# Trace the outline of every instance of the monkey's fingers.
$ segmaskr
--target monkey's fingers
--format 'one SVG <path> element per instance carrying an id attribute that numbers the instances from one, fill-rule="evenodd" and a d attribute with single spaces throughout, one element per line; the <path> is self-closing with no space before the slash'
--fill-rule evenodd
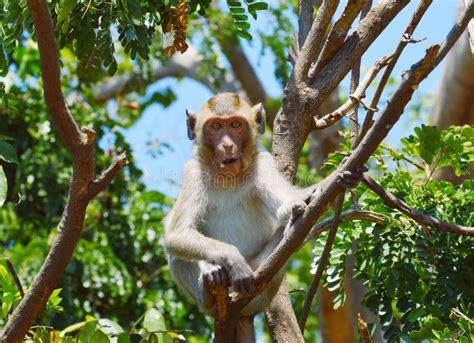
<path id="1" fill-rule="evenodd" d="M 212 272 L 212 276 L 216 285 L 224 285 L 228 284 L 228 278 L 227 274 L 223 268 L 219 266 L 219 267 L 213 270 Z"/>
<path id="2" fill-rule="evenodd" d="M 244 278 L 237 280 L 236 280 L 234 288 L 235 288 L 237 292 L 245 294 L 250 294 L 254 292 L 256 288 L 255 287 L 255 283 L 253 277 L 246 277 L 248 278 Z"/>

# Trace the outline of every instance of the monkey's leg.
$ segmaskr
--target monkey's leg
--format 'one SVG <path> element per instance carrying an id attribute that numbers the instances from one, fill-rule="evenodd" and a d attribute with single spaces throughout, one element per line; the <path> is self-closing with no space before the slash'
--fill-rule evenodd
<path id="1" fill-rule="evenodd" d="M 236 338 L 235 343 L 255 343 L 256 339 L 255 338 L 255 331 L 253 322 L 254 316 L 243 316 L 241 317 L 240 317 L 236 326 Z"/>

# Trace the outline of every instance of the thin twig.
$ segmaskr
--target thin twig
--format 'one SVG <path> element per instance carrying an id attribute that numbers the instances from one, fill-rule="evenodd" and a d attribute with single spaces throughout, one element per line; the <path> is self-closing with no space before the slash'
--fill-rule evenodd
<path id="1" fill-rule="evenodd" d="M 389 78 L 392 73 L 393 69 L 405 47 L 411 42 L 411 38 L 414 31 L 428 8 L 431 4 L 433 0 L 423 0 L 419 5 L 415 11 L 410 22 L 401 38 L 399 43 L 396 48 L 394 53 L 391 55 L 391 59 L 384 72 L 375 92 L 374 96 L 368 110 L 359 135 L 358 138 L 357 144 L 359 143 L 373 124 L 373 116 L 380 100 L 381 96 Z"/>
<path id="2" fill-rule="evenodd" d="M 341 213 L 344 201 L 344 197 L 345 193 L 343 192 L 338 196 L 335 207 L 334 211 L 335 211 L 334 219 L 331 226 L 321 257 L 320 257 L 318 266 L 309 289 L 307 293 L 303 309 L 299 323 L 300 329 L 303 334 L 306 323 L 312 304 L 320 283 L 324 271 L 328 262 L 333 243 L 339 226 L 340 222 Z"/>
<path id="3" fill-rule="evenodd" d="M 350 140 L 352 149 L 356 148 L 357 142 L 359 128 L 358 111 L 358 104 L 356 104 L 351 111 L 349 115 Z M 351 77 L 350 90 L 351 94 L 355 92 L 359 84 L 360 78 L 360 70 L 361 58 L 358 58 L 352 69 Z M 366 2 L 361 13 L 361 19 L 362 21 L 371 8 L 372 2 L 371 0 L 366 0 Z M 357 198 L 353 197 L 354 202 L 357 207 Z"/>
<path id="4" fill-rule="evenodd" d="M 25 293 L 18 275 L 15 270 L 14 266 L 9 257 L 4 257 L 2 258 L 6 263 L 7 267 L 17 287 L 22 298 L 24 297 Z"/>
<path id="5" fill-rule="evenodd" d="M 332 125 L 339 120 L 365 98 L 365 92 L 375 78 L 378 72 L 385 66 L 389 63 L 391 57 L 384 57 L 376 62 L 366 75 L 364 79 L 350 96 L 348 100 L 336 110 L 330 113 L 325 115 L 321 118 L 315 118 L 315 129 L 318 130 L 326 128 Z"/>
<path id="6" fill-rule="evenodd" d="M 351 209 L 346 211 L 342 212 L 340 218 L 340 222 L 347 222 L 357 220 L 368 221 L 376 223 L 381 225 L 384 224 L 387 218 L 383 215 L 375 212 Z M 325 231 L 329 229 L 334 221 L 336 217 L 332 216 L 318 223 L 313 226 L 308 234 L 305 239 L 302 245 L 317 237 Z"/>
<path id="7" fill-rule="evenodd" d="M 474 227 L 468 227 L 444 222 L 416 210 L 386 190 L 374 180 L 364 175 L 362 182 L 368 186 L 371 190 L 381 197 L 384 202 L 389 206 L 398 210 L 420 224 L 436 228 L 444 231 L 467 236 L 474 236 Z"/>

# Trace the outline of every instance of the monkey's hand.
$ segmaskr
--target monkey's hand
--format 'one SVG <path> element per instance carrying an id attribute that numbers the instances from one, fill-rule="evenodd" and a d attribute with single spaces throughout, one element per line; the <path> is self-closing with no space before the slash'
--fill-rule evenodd
<path id="1" fill-rule="evenodd" d="M 296 200 L 282 204 L 277 212 L 277 226 L 285 226 L 290 218 L 293 221 L 299 216 L 303 213 L 307 205 L 303 199 L 299 200 Z"/>
<path id="2" fill-rule="evenodd" d="M 214 287 L 218 286 L 229 285 L 229 279 L 225 270 L 222 266 L 215 264 L 206 263 L 205 268 L 203 268 L 202 273 L 202 277 L 206 280 L 209 285 Z"/>
<path id="3" fill-rule="evenodd" d="M 366 166 L 363 166 L 358 168 L 354 171 L 345 171 L 338 175 L 338 177 L 343 184 L 346 188 L 353 188 L 357 186 L 363 177 L 363 173 L 369 170 Z"/>
<path id="4" fill-rule="evenodd" d="M 251 267 L 237 249 L 234 251 L 227 255 L 223 262 L 223 266 L 230 280 L 230 282 L 235 291 L 246 294 L 254 293 L 256 289 L 254 276 L 253 271 Z"/>

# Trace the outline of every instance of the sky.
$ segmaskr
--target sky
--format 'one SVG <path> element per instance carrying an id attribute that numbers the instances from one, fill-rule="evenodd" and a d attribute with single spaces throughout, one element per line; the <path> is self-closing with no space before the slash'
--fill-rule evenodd
<path id="1" fill-rule="evenodd" d="M 189 79 L 178 81 L 172 78 L 159 81 L 149 86 L 148 91 L 169 88 L 173 89 L 178 98 L 168 109 L 158 105 L 151 105 L 133 126 L 124 131 L 126 138 L 133 148 L 137 164 L 144 174 L 144 181 L 148 189 L 154 189 L 173 197 L 177 196 L 180 186 L 181 173 L 184 163 L 192 157 L 192 143 L 186 136 L 185 109 L 189 108 L 197 111 L 213 94 L 199 83 Z M 401 73 L 422 57 L 426 48 L 434 44 L 442 42 L 451 28 L 456 16 L 458 0 L 434 0 L 412 37 L 418 39 L 427 38 L 418 44 L 408 44 L 391 75 L 400 81 Z M 362 58 L 361 80 L 376 60 L 393 52 L 413 12 L 420 1 L 412 0 L 378 38 Z M 272 97 L 279 97 L 282 91 L 274 76 L 274 63 L 270 54 L 261 55 L 261 42 L 254 38 L 253 44 L 244 43 L 244 48 L 267 92 Z M 440 64 L 422 84 L 412 100 L 416 101 L 423 97 L 434 96 L 438 88 L 438 82 L 445 64 Z M 414 122 L 405 116 L 394 128 L 387 139 L 390 144 L 397 146 L 400 138 L 413 132 Z M 170 144 L 171 149 L 163 149 L 162 154 L 154 157 L 150 154 L 149 141 L 158 141 Z M 265 28 L 268 18 L 260 14 L 258 20 L 252 22 L 252 29 Z M 346 77 L 340 90 L 347 95 L 348 82 Z M 367 99 L 371 99 L 369 89 Z M 270 5 L 276 3 L 270 0 Z"/>

